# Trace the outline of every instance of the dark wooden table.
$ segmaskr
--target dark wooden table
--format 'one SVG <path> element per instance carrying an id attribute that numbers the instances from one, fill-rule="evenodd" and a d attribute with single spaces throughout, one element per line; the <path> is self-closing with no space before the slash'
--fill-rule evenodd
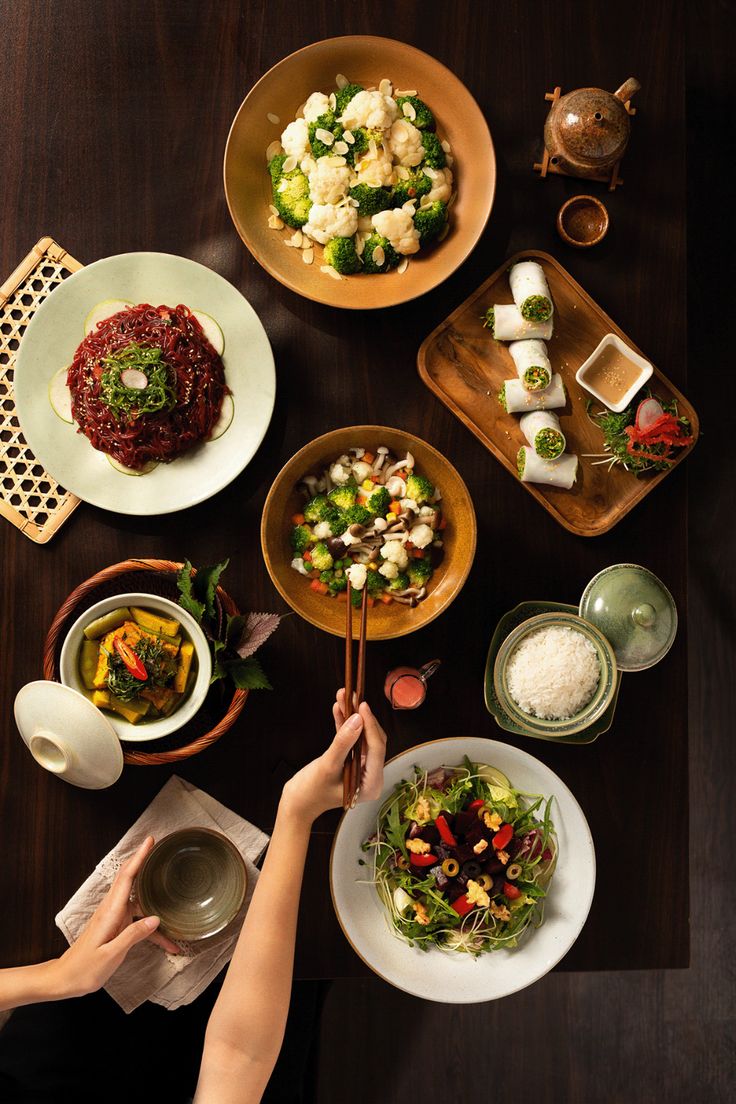
<path id="1" fill-rule="evenodd" d="M 278 399 L 269 435 L 244 474 L 209 503 L 173 517 L 135 520 L 82 505 L 48 547 L 35 546 L 7 524 L 1 524 L 2 618 L 0 801 L 0 959 L 3 965 L 33 961 L 63 948 L 52 917 L 165 782 L 171 770 L 128 768 L 112 790 L 94 793 L 69 787 L 36 767 L 15 731 L 11 701 L 22 684 L 40 676 L 42 642 L 55 611 L 71 589 L 101 567 L 133 555 L 211 562 L 230 555 L 227 587 L 243 608 L 283 610 L 262 563 L 257 530 L 264 497 L 277 468 L 303 443 L 328 429 L 353 422 L 393 421 L 435 444 L 459 469 L 475 498 L 480 535 L 475 564 L 463 593 L 444 616 L 419 634 L 370 648 L 367 693 L 388 728 L 390 754 L 436 736 L 473 734 L 505 739 L 483 708 L 482 676 L 487 646 L 498 616 L 524 598 L 576 602 L 588 578 L 609 563 L 634 560 L 657 572 L 685 611 L 687 567 L 687 464 L 683 466 L 611 533 L 595 540 L 577 539 L 556 525 L 419 382 L 414 358 L 421 339 L 510 253 L 532 247 L 551 251 L 677 385 L 685 390 L 684 131 L 681 6 L 660 2 L 621 11 L 605 4 L 373 4 L 368 15 L 347 19 L 342 5 L 222 2 L 215 8 L 178 0 L 125 4 L 72 0 L 43 5 L 2 0 L 0 26 L 6 61 L 0 70 L 0 278 L 7 276 L 38 238 L 49 233 L 82 262 L 130 250 L 159 249 L 205 262 L 235 284 L 259 312 L 273 345 L 278 372 Z M 464 80 L 488 117 L 499 163 L 498 193 L 489 225 L 473 256 L 445 285 L 418 302 L 380 315 L 340 313 L 300 299 L 273 281 L 246 252 L 229 221 L 222 188 L 220 163 L 230 121 L 247 90 L 271 64 L 311 40 L 346 33 L 376 33 L 404 39 L 437 56 Z M 688 893 L 687 634 L 683 624 L 667 661 L 647 673 L 625 676 L 614 727 L 591 747 L 569 747 L 512 739 L 557 771 L 581 801 L 597 844 L 598 884 L 590 919 L 562 968 L 584 970 L 686 966 L 689 958 Z M 261 654 L 276 690 L 251 695 L 238 725 L 208 752 L 181 765 L 177 772 L 266 829 L 270 827 L 283 779 L 323 748 L 330 731 L 329 706 L 341 676 L 341 643 L 290 616 Z M 643 80 L 621 189 L 607 197 L 612 227 L 604 244 L 589 253 L 571 251 L 556 238 L 553 218 L 563 198 L 586 190 L 583 183 L 556 177 L 540 183 L 530 169 L 538 157 L 548 89 L 592 83 L 613 90 L 631 73 Z M 299 977 L 341 977 L 366 973 L 335 924 L 327 883 L 327 859 L 335 818 L 329 815 L 315 831 L 303 896 L 297 965 Z M 431 710 L 392 715 L 380 693 L 385 672 L 398 662 L 420 663 L 437 655 L 444 663 L 431 685 Z M 530 585 L 527 565 L 542 563 L 545 576 Z"/>

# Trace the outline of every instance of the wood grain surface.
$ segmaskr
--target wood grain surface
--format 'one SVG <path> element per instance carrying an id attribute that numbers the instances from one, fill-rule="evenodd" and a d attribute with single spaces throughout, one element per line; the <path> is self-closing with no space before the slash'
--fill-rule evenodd
<path id="1" fill-rule="evenodd" d="M 126 769 L 117 786 L 102 794 L 71 789 L 35 767 L 15 732 L 12 699 L 22 684 L 40 676 L 43 638 L 54 613 L 73 586 L 107 564 L 132 556 L 188 557 L 197 564 L 232 556 L 224 584 L 242 608 L 285 610 L 262 563 L 258 539 L 260 512 L 273 475 L 296 449 L 318 434 L 344 424 L 392 422 L 431 441 L 455 464 L 475 497 L 480 549 L 464 592 L 443 617 L 412 637 L 371 646 L 366 693 L 389 730 L 391 754 L 438 735 L 501 735 L 482 705 L 482 673 L 487 644 L 499 615 L 524 598 L 576 602 L 588 578 L 609 563 L 634 559 L 657 573 L 672 591 L 683 619 L 675 646 L 661 666 L 624 679 L 615 726 L 591 747 L 553 747 L 517 741 L 559 773 L 581 802 L 597 844 L 598 886 L 589 922 L 559 970 L 524 994 L 482 1009 L 455 1010 L 419 1004 L 364 975 L 333 918 L 325 869 L 335 819 L 326 816 L 314 833 L 300 916 L 297 976 L 342 978 L 326 1008 L 319 1100 L 344 1100 L 344 1064 L 336 1054 L 335 1032 L 353 1041 L 352 1055 L 384 1048 L 386 1024 L 405 1027 L 447 1070 L 421 1099 L 450 1100 L 470 1067 L 495 1080 L 500 1072 L 490 1040 L 508 1032 L 503 1064 L 520 1073 L 519 1100 L 572 1101 L 726 1100 L 731 1058 L 733 902 L 724 896 L 730 791 L 712 782 L 733 769 L 733 742 L 725 741 L 726 691 L 733 709 L 733 616 L 728 616 L 733 560 L 724 539 L 733 531 L 732 494 L 711 477 L 729 463 L 714 434 L 611 533 L 590 542 L 565 533 L 423 386 L 414 366 L 420 341 L 511 253 L 537 247 L 553 254 L 701 411 L 717 415 L 704 354 L 718 348 L 699 326 L 698 371 L 688 384 L 685 281 L 685 17 L 683 4 L 657 0 L 625 11 L 602 2 L 457 4 L 290 4 L 222 0 L 215 11 L 192 1 L 2 3 L 0 14 L 5 63 L 0 68 L 0 279 L 8 274 L 45 232 L 84 262 L 123 251 L 152 248 L 179 253 L 211 266 L 240 288 L 260 314 L 275 350 L 278 376 L 277 408 L 264 444 L 241 478 L 210 502 L 176 516 L 133 520 L 82 505 L 48 547 L 34 546 L 8 524 L 1 525 L 3 640 L 0 687 L 3 715 L 0 797 L 1 868 L 0 953 L 2 964 L 34 961 L 64 947 L 52 917 L 165 782 L 170 768 Z M 222 189 L 222 154 L 231 119 L 252 82 L 283 56 L 312 40 L 344 33 L 384 34 L 405 40 L 436 56 L 465 82 L 487 116 L 498 156 L 498 191 L 488 227 L 473 255 L 445 285 L 401 309 L 347 315 L 298 298 L 271 279 L 245 251 L 229 219 Z M 341 644 L 291 615 L 262 652 L 275 692 L 251 695 L 236 728 L 178 772 L 265 829 L 270 827 L 282 781 L 323 747 L 329 735 L 329 707 L 342 670 Z M 642 81 L 620 188 L 604 195 L 612 225 L 602 245 L 583 253 L 562 245 L 553 226 L 561 202 L 591 186 L 563 177 L 539 180 L 530 168 L 540 153 L 546 90 L 592 84 L 613 90 L 630 74 Z M 690 17 L 690 136 L 700 186 L 713 186 L 705 162 L 709 126 L 734 142 L 726 43 L 714 26 L 694 11 Z M 392 714 L 380 694 L 384 673 L 397 663 L 421 663 L 437 655 L 444 660 L 430 687 L 428 707 L 414 714 Z M 687 631 L 698 643 L 690 654 L 692 749 L 694 970 L 654 973 L 690 962 Z M 716 208 L 698 209 L 696 286 L 702 311 L 710 303 L 703 243 L 723 230 Z M 354 1101 L 402 1101 L 413 1082 L 401 1072 L 388 1086 L 373 1073 L 354 1085 Z M 688 479 L 694 486 L 691 602 L 687 592 Z M 530 1062 L 529 1039 L 539 1040 L 543 1060 Z"/>

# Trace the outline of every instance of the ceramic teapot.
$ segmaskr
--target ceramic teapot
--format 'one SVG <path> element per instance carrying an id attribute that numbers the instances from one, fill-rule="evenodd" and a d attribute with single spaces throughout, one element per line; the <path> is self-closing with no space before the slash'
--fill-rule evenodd
<path id="1" fill-rule="evenodd" d="M 551 158 L 564 171 L 577 177 L 594 177 L 611 169 L 623 157 L 630 135 L 630 119 L 624 105 L 642 86 L 631 76 L 614 94 L 597 88 L 581 88 L 565 94 L 552 104 L 544 129 L 544 141 Z"/>

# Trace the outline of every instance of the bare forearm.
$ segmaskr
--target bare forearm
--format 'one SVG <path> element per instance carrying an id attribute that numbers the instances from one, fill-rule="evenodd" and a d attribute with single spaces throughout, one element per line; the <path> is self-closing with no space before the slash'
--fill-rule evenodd
<path id="1" fill-rule="evenodd" d="M 35 965 L 11 968 L 0 971 L 0 1011 L 48 1000 L 60 999 L 70 994 L 66 990 L 64 979 L 59 968 L 59 959 Z"/>

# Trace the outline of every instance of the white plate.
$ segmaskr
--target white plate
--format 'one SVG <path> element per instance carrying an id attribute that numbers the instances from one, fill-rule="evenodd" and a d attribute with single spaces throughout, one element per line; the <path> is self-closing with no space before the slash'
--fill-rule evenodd
<path id="1" fill-rule="evenodd" d="M 92 505 L 123 514 L 148 515 L 174 512 L 208 499 L 232 481 L 253 457 L 269 426 L 275 398 L 275 364 L 267 335 L 253 308 L 231 284 L 208 268 L 188 259 L 163 253 L 141 252 L 104 258 L 74 273 L 47 297 L 31 319 L 17 353 L 14 384 L 17 410 L 24 437 L 40 463 L 61 485 Z M 94 449 L 85 436 L 57 416 L 48 399 L 48 382 L 58 369 L 70 363 L 84 335 L 84 320 L 91 309 L 106 297 L 173 306 L 180 304 L 204 311 L 217 320 L 225 336 L 224 364 L 227 384 L 233 392 L 235 411 L 232 424 L 221 438 L 197 446 L 169 464 L 160 464 L 145 476 L 133 477 L 115 470 L 103 453 Z"/>
<path id="2" fill-rule="evenodd" d="M 337 917 L 351 946 L 367 965 L 387 982 L 417 997 L 444 1003 L 473 1003 L 497 999 L 529 986 L 551 970 L 573 945 L 587 918 L 595 886 L 595 852 L 588 824 L 578 802 L 558 776 L 534 757 L 511 746 L 492 740 L 465 737 L 436 740 L 408 750 L 385 765 L 383 795 L 379 801 L 362 804 L 343 816 L 335 836 L 330 863 L 331 892 Z M 432 948 L 427 952 L 411 947 L 393 933 L 374 885 L 360 883 L 371 876 L 370 856 L 361 851 L 361 843 L 375 831 L 378 809 L 397 783 L 412 775 L 414 765 L 429 769 L 462 764 L 464 756 L 475 762 L 493 765 L 507 775 L 516 789 L 554 797 L 551 812 L 559 843 L 559 856 L 546 901 L 543 926 L 527 931 L 517 949 L 488 952 L 477 958 Z M 361 857 L 368 862 L 366 866 L 357 865 Z"/>

